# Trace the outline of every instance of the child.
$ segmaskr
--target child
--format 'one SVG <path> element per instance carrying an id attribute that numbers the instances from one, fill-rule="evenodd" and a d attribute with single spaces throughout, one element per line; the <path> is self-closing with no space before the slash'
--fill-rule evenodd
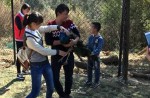
<path id="1" fill-rule="evenodd" d="M 29 14 L 30 8 L 30 6 L 26 3 L 22 5 L 21 10 L 20 12 L 19 10 L 19 12 L 15 17 L 14 29 L 15 35 L 15 39 L 17 48 L 17 52 L 19 51 L 19 47 L 20 49 L 23 45 L 23 37 L 25 29 L 25 28 L 23 25 L 24 14 L 25 16 L 28 12 Z M 17 77 L 19 80 L 23 80 L 24 78 L 21 73 L 21 68 L 20 63 L 18 59 L 18 57 L 16 62 L 17 70 Z"/>
<path id="2" fill-rule="evenodd" d="M 44 26 L 40 26 L 43 21 L 43 17 L 38 12 L 34 12 L 30 14 L 25 16 L 23 24 L 25 25 L 23 26 L 27 26 L 25 30 L 25 35 L 27 39 L 26 42 L 27 46 L 31 52 L 32 49 L 32 52 L 30 60 L 31 70 L 32 85 L 32 89 L 31 93 L 25 98 L 35 98 L 39 95 L 41 84 L 41 80 L 42 74 L 44 77 L 46 82 L 47 90 L 46 94 L 46 98 L 52 98 L 52 95 L 54 87 L 53 80 L 53 76 L 50 64 L 48 60 L 48 55 L 56 55 L 65 56 L 66 54 L 66 52 L 62 52 L 64 51 L 54 49 L 46 48 L 43 47 L 43 42 L 42 37 L 40 33 L 53 31 L 54 30 L 62 30 L 67 31 L 66 29 L 61 26 L 55 25 Z"/>
<path id="3" fill-rule="evenodd" d="M 66 56 L 60 63 L 59 61 L 62 57 L 58 55 L 55 55 L 51 57 L 51 61 L 53 73 L 54 79 L 54 83 L 56 91 L 59 95 L 60 98 L 71 98 L 70 93 L 71 95 L 71 91 L 73 80 L 73 76 L 72 78 L 73 73 L 74 63 L 74 59 L 73 52 L 71 51 L 69 56 L 67 60 L 66 61 Z M 68 51 L 68 49 L 76 44 L 80 37 L 79 31 L 77 29 L 75 25 L 72 20 L 68 19 L 68 16 L 69 10 L 68 6 L 64 4 L 59 4 L 55 10 L 56 18 L 55 20 L 49 21 L 48 25 L 60 25 L 71 31 L 73 31 L 71 32 L 77 36 L 73 39 L 72 38 L 69 44 L 62 44 L 59 39 L 61 31 L 59 30 L 54 31 L 51 33 L 45 33 L 45 40 L 47 45 L 51 45 L 52 47 L 52 49 L 61 49 L 65 51 Z M 59 79 L 60 77 L 60 70 L 62 66 L 63 65 L 64 65 L 63 67 L 65 75 L 65 85 L 64 89 Z M 66 62 L 68 63 L 63 63 Z"/>
<path id="4" fill-rule="evenodd" d="M 92 86 L 94 88 L 98 86 L 99 85 L 100 77 L 100 60 L 99 56 L 100 52 L 102 49 L 103 44 L 104 42 L 102 36 L 99 34 L 97 33 L 99 32 L 101 28 L 101 24 L 97 22 L 92 22 L 91 27 L 91 35 L 89 36 L 87 46 L 90 51 L 91 51 L 91 55 L 92 56 L 88 57 L 88 68 L 87 72 L 88 76 L 88 79 L 86 83 L 87 86 Z M 92 71 L 93 67 L 95 71 L 95 79 L 93 84 L 92 82 Z"/>

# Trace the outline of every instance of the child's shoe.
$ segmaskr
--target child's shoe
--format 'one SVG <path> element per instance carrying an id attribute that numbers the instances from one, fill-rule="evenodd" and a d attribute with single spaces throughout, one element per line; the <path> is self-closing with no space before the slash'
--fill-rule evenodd
<path id="1" fill-rule="evenodd" d="M 22 81 L 26 78 L 24 77 L 23 76 L 23 75 L 19 73 L 17 75 L 17 79 Z"/>

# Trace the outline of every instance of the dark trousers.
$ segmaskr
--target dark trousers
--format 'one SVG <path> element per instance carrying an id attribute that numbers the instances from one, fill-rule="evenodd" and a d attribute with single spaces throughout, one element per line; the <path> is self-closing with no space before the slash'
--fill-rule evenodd
<path id="1" fill-rule="evenodd" d="M 92 58 L 88 58 L 88 68 L 87 72 L 88 76 L 88 82 L 92 82 L 92 75 L 93 77 L 92 72 L 92 71 L 94 67 L 94 72 L 95 78 L 94 83 L 98 83 L 100 80 L 100 60 L 93 60 Z"/>
<path id="2" fill-rule="evenodd" d="M 16 65 L 17 69 L 17 73 L 21 73 L 21 66 L 19 61 L 17 57 Z M 21 48 L 23 46 L 23 42 L 19 41 L 16 41 L 17 51 L 18 54 L 19 48 Z"/>
<path id="3" fill-rule="evenodd" d="M 65 95 L 69 95 L 71 92 L 72 85 L 73 79 L 73 74 L 74 62 L 74 58 L 73 53 L 70 53 L 70 56 L 69 56 L 66 64 L 63 63 L 67 60 L 66 59 L 65 57 L 62 61 L 59 62 L 59 60 L 61 57 L 57 55 L 56 56 L 52 56 L 51 59 L 51 63 L 53 72 L 54 84 L 56 90 L 59 95 L 59 96 L 64 97 Z M 62 65 L 65 65 L 63 66 L 65 77 L 65 88 L 63 91 L 63 88 L 61 84 L 59 78 L 60 80 L 60 70 Z"/>

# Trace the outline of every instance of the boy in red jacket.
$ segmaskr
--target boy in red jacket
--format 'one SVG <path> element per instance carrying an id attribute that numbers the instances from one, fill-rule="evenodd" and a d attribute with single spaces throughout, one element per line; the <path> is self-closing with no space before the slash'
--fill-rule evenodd
<path id="1" fill-rule="evenodd" d="M 20 10 L 15 17 L 14 29 L 15 37 L 16 44 L 17 48 L 17 52 L 19 51 L 19 47 L 20 49 L 23 45 L 23 37 L 25 29 L 25 27 L 23 26 L 24 14 L 25 16 L 28 12 L 29 14 L 30 8 L 30 6 L 26 3 L 24 3 L 21 8 L 21 12 Z M 18 58 L 16 62 L 17 70 L 17 77 L 19 80 L 23 80 L 24 78 L 22 74 L 21 73 L 21 66 L 19 61 Z"/>

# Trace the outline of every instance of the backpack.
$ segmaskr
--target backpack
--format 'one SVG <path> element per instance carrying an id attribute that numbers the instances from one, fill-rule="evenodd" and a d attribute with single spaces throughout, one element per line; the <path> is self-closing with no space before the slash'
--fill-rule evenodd
<path id="1" fill-rule="evenodd" d="M 27 46 L 26 41 L 28 37 L 30 37 L 34 39 L 36 42 L 35 36 L 37 38 L 39 38 L 31 33 L 27 32 L 25 32 L 23 40 L 23 47 L 20 48 L 17 54 L 17 57 L 21 65 L 25 70 L 29 70 L 30 64 L 30 60 L 33 50 L 29 49 Z M 27 36 L 25 35 L 26 33 L 30 35 L 31 36 Z"/>

